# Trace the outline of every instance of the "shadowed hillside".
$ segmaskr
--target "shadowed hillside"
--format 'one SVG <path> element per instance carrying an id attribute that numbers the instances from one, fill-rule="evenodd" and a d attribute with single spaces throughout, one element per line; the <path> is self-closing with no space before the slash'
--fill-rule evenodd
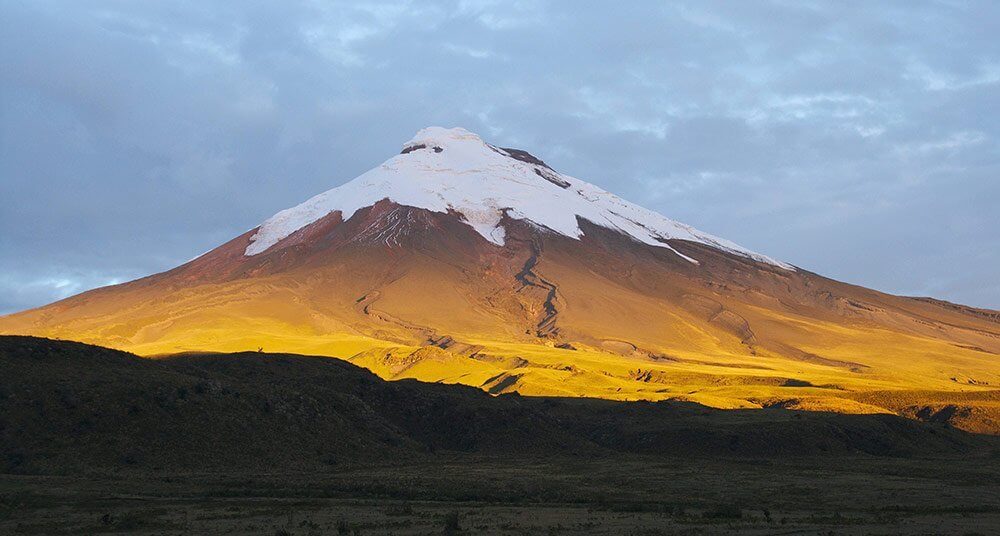
<path id="1" fill-rule="evenodd" d="M 256 353 L 185 355 L 153 360 L 86 344 L 25 337 L 0 337 L 0 443 L 5 473 L 61 473 L 112 467 L 152 470 L 319 470 L 353 462 L 429 458 L 446 451 L 501 456 L 596 455 L 631 453 L 689 457 L 711 455 L 774 456 L 859 453 L 894 456 L 971 452 L 986 448 L 994 438 L 970 435 L 941 424 L 924 424 L 891 415 L 849 415 L 776 409 L 736 411 L 716 410 L 690 403 L 668 402 L 625 403 L 601 400 L 537 398 L 506 395 L 495 397 L 475 388 L 404 380 L 388 382 L 363 369 L 337 359 Z"/>

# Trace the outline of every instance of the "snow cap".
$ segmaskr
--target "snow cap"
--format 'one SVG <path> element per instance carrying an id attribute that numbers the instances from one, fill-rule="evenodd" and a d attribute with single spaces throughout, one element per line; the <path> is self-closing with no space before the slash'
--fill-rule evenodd
<path id="1" fill-rule="evenodd" d="M 262 224 L 244 253 L 249 256 L 262 253 L 295 231 L 320 219 L 333 211 L 340 211 L 345 221 L 359 209 L 387 199 L 399 204 L 445 213 L 451 210 L 461 215 L 466 223 L 487 240 L 499 246 L 505 244 L 505 231 L 501 223 L 504 214 L 512 218 L 527 220 L 548 231 L 578 239 L 583 235 L 578 218 L 615 230 L 645 244 L 669 249 L 691 262 L 698 262 L 674 250 L 666 241 L 674 239 L 688 240 L 787 269 L 791 266 L 675 221 L 622 199 L 590 183 L 556 172 L 539 159 L 524 151 L 500 148 L 486 143 L 477 135 L 462 128 L 427 127 L 402 146 L 401 153 L 345 184 L 318 195 L 295 207 L 281 211 Z"/>

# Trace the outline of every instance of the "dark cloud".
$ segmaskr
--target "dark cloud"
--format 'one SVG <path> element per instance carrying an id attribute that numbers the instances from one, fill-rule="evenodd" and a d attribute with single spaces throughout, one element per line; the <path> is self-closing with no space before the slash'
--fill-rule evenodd
<path id="1" fill-rule="evenodd" d="M 926 294 L 982 306 L 1000 307 L 1000 120 L 1000 9 L 994 3 L 830 2 L 632 2 L 598 8 L 577 2 L 164 2 L 0 0 L 0 312 L 36 306 L 81 290 L 170 268 L 252 227 L 273 213 L 352 178 L 388 157 L 419 128 L 432 124 L 465 126 L 503 145 L 529 148 L 557 167 L 673 217 L 784 260 L 833 277 L 895 293 Z"/>

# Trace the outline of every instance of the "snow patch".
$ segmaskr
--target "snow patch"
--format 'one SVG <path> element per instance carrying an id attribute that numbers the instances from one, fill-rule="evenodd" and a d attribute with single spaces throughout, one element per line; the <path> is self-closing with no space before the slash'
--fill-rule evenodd
<path id="1" fill-rule="evenodd" d="M 385 199 L 404 205 L 445 213 L 451 210 L 461 215 L 466 223 L 487 240 L 498 245 L 504 245 L 505 231 L 500 224 L 505 212 L 511 218 L 527 220 L 559 234 L 578 239 L 583 236 L 577 218 L 583 218 L 597 225 L 617 230 L 644 244 L 669 249 L 691 262 L 698 262 L 677 252 L 664 241 L 674 239 L 688 240 L 787 269 L 794 267 L 698 230 L 626 201 L 594 185 L 559 173 L 520 154 L 515 157 L 486 143 L 477 135 L 461 128 L 430 127 L 422 130 L 402 147 L 404 151 L 346 184 L 320 194 L 297 206 L 279 212 L 262 224 L 244 253 L 249 256 L 262 253 L 297 230 L 337 210 L 346 221 L 358 210 Z"/>

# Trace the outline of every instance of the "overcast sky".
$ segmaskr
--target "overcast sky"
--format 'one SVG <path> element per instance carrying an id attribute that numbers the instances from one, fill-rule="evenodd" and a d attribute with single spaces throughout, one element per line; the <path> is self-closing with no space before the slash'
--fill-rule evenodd
<path id="1" fill-rule="evenodd" d="M 500 145 L 524 148 L 561 170 L 713 234 L 830 277 L 904 295 L 924 295 L 1000 309 L 1000 2 L 933 2 L 594 2 L 490 1 L 336 2 L 0 0 L 0 314 L 36 306 L 91 288 L 169 269 L 257 225 L 271 214 L 342 183 L 384 161 L 424 125 L 463 126 Z"/>

